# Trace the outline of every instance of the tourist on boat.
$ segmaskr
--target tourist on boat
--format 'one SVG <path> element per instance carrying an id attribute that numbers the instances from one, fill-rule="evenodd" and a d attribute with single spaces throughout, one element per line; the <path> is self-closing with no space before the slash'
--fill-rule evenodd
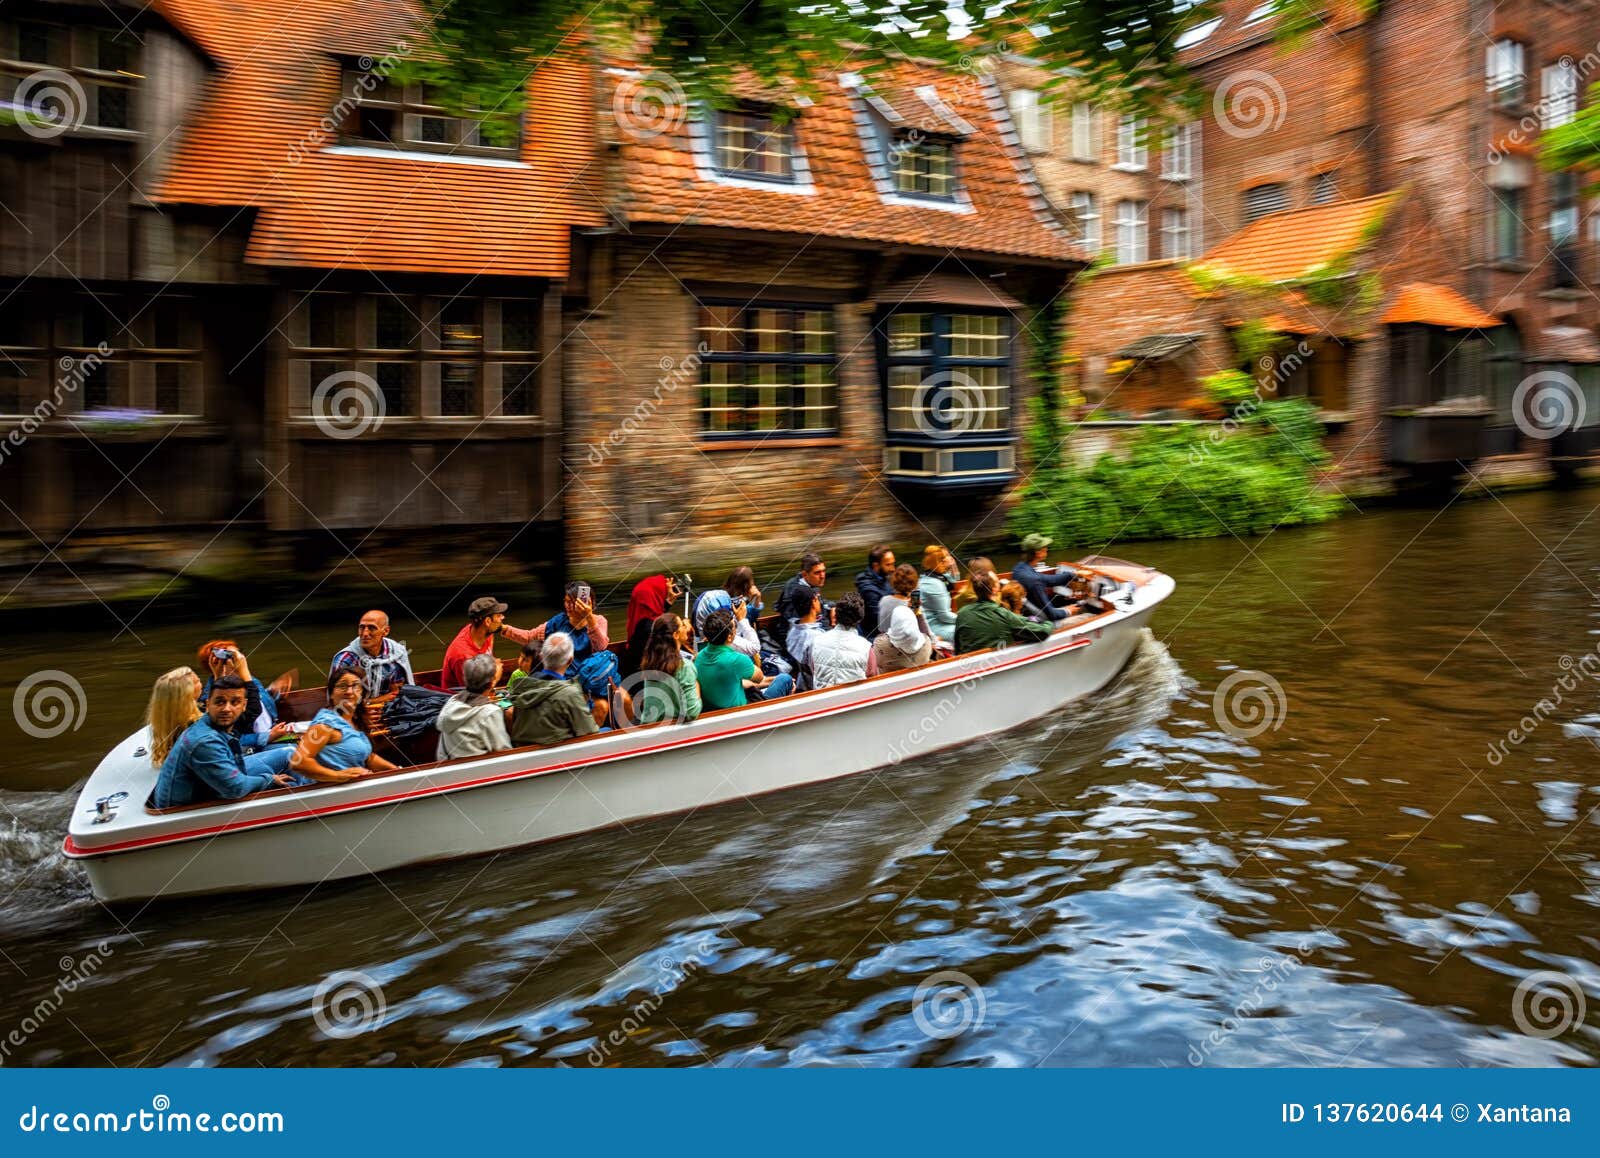
<path id="1" fill-rule="evenodd" d="M 731 646 L 737 621 L 733 610 L 723 608 L 711 613 L 705 621 L 704 634 L 707 644 L 697 655 L 696 666 L 704 709 L 713 711 L 786 696 L 793 691 L 793 678 L 787 673 L 771 676 L 765 674 L 753 658 Z"/>
<path id="2" fill-rule="evenodd" d="M 487 654 L 470 657 L 463 669 L 465 688 L 447 701 L 441 709 L 436 726 L 439 734 L 438 759 L 446 760 L 483 755 L 511 748 L 504 711 L 490 694 L 497 672 L 497 662 Z"/>
<path id="3" fill-rule="evenodd" d="M 246 691 L 247 703 L 245 711 L 238 716 L 231 730 L 240 738 L 265 732 L 272 727 L 277 718 L 276 691 L 267 687 L 252 675 L 246 655 L 234 640 L 212 640 L 202 645 L 197 652 L 197 659 L 210 676 L 203 684 L 196 704 L 200 706 L 206 704 L 214 680 L 231 675 L 240 679 Z M 281 677 L 275 684 L 289 677 Z"/>
<path id="4" fill-rule="evenodd" d="M 1076 577 L 1076 572 L 1067 567 L 1051 567 L 1046 563 L 1052 540 L 1040 533 L 1030 533 L 1022 541 L 1023 558 L 1012 569 L 1011 580 L 1022 585 L 1027 594 L 1027 599 L 1043 617 L 1051 621 L 1059 621 L 1068 617 L 1069 611 L 1055 602 L 1058 595 L 1070 602 L 1069 581 Z"/>
<path id="5" fill-rule="evenodd" d="M 652 622 L 673 604 L 682 594 L 673 577 L 665 575 L 654 575 L 639 581 L 630 595 L 627 611 L 625 652 L 620 666 L 622 676 L 629 676 L 640 670 L 643 653 L 650 638 Z"/>
<path id="6" fill-rule="evenodd" d="M 931 661 L 935 648 L 935 640 L 913 608 L 903 601 L 891 604 L 887 598 L 883 603 L 892 608 L 887 627 L 873 642 L 873 659 L 877 674 L 923 666 Z"/>
<path id="7" fill-rule="evenodd" d="M 779 617 L 774 626 L 773 634 L 780 647 L 785 644 L 784 638 L 790 625 L 799 618 L 805 604 L 805 596 L 801 591 L 801 587 L 809 587 L 820 594 L 825 584 L 827 571 L 825 562 L 820 555 L 809 551 L 801 556 L 799 572 L 787 581 L 781 592 L 776 609 Z"/>
<path id="8" fill-rule="evenodd" d="M 532 632 L 510 626 L 504 620 L 509 606 L 492 596 L 482 596 L 473 600 L 467 611 L 468 621 L 448 645 L 441 668 L 440 687 L 446 691 L 460 690 L 464 685 L 463 667 L 467 660 L 478 654 L 492 654 L 495 637 L 500 636 L 515 644 L 527 643 L 532 637 Z"/>
<path id="9" fill-rule="evenodd" d="M 710 616 L 718 611 L 725 611 L 734 617 L 734 637 L 729 643 L 733 649 L 759 662 L 761 651 L 760 639 L 750 618 L 748 601 L 736 600 L 724 587 L 705 592 L 696 602 L 694 618 L 696 635 L 702 641 L 706 640 L 705 625 Z"/>
<path id="10" fill-rule="evenodd" d="M 508 699 L 511 692 L 521 680 L 525 679 L 538 669 L 541 659 L 542 644 L 531 642 L 523 644 L 516 663 L 516 668 L 508 678 L 506 688 Z"/>
<path id="11" fill-rule="evenodd" d="M 821 592 L 803 583 L 790 597 L 793 606 L 806 608 L 792 623 L 788 632 L 786 644 L 793 667 L 797 690 L 810 690 L 814 687 L 812 667 L 812 650 L 815 640 L 831 625 L 823 621 Z"/>
<path id="12" fill-rule="evenodd" d="M 835 626 L 817 635 L 812 644 L 810 654 L 814 687 L 820 689 L 852 682 L 877 674 L 872 645 L 858 630 L 865 616 L 864 600 L 857 592 L 847 592 L 837 602 L 834 610 Z"/>
<path id="13" fill-rule="evenodd" d="M 265 790 L 289 786 L 297 781 L 286 769 L 293 749 L 287 745 L 247 756 L 237 735 L 232 730 L 247 710 L 249 699 L 244 681 L 236 674 L 223 674 L 210 681 L 205 711 L 179 735 L 164 759 L 150 800 L 154 807 L 162 809 L 215 800 L 232 800 Z M 163 681 L 181 682 L 181 668 L 162 677 Z"/>
<path id="14" fill-rule="evenodd" d="M 922 596 L 922 611 L 925 623 L 936 638 L 945 643 L 953 643 L 956 615 L 952 601 L 952 590 L 959 576 L 954 556 L 942 546 L 935 544 L 927 547 L 924 552 L 918 588 Z"/>
<path id="15" fill-rule="evenodd" d="M 868 566 L 855 575 L 855 586 L 863 601 L 864 617 L 861 634 L 870 640 L 879 633 L 879 606 L 883 598 L 893 594 L 890 579 L 896 565 L 896 557 L 891 547 L 879 544 L 870 550 L 868 556 Z"/>
<path id="16" fill-rule="evenodd" d="M 567 677 L 575 655 L 572 638 L 563 632 L 553 632 L 546 635 L 542 645 L 540 669 L 519 683 L 512 697 L 509 727 L 510 737 L 515 745 L 549 745 L 598 732 L 608 713 L 608 704 L 602 700 L 591 707 L 577 683 Z"/>
<path id="17" fill-rule="evenodd" d="M 371 741 L 359 724 L 359 717 L 366 695 L 364 671 L 356 667 L 341 667 L 330 674 L 326 687 L 329 706 L 318 711 L 293 751 L 288 767 L 307 780 L 325 783 L 344 783 L 372 772 L 393 770 L 396 765 L 375 753 Z"/>
<path id="18" fill-rule="evenodd" d="M 618 657 L 609 650 L 609 631 L 607 618 L 595 611 L 592 586 L 580 579 L 566 583 L 562 610 L 527 634 L 527 641 L 542 642 L 554 633 L 566 634 L 572 642 L 574 652 L 569 678 L 576 679 L 590 698 L 604 698 L 621 677 Z"/>
<path id="19" fill-rule="evenodd" d="M 348 665 L 364 670 L 368 697 L 382 696 L 406 684 L 415 682 L 406 644 L 390 639 L 390 622 L 386 612 L 374 609 L 362 616 L 358 624 L 358 636 L 332 659 L 329 671 Z"/>
<path id="20" fill-rule="evenodd" d="M 908 564 L 899 564 L 890 575 L 891 594 L 883 597 L 879 605 L 879 633 L 887 632 L 892 614 L 896 608 L 910 608 L 919 624 L 919 629 L 925 634 L 931 634 L 921 616 L 920 576 L 917 569 Z"/>
<path id="21" fill-rule="evenodd" d="M 1027 593 L 1023 585 L 1012 580 L 1008 580 L 1003 583 L 999 595 L 1001 605 L 1016 614 L 1025 618 L 1033 618 L 1028 614 Z"/>
<path id="22" fill-rule="evenodd" d="M 702 710 L 702 698 L 699 690 L 697 665 L 687 649 L 692 645 L 692 624 L 671 612 L 665 612 L 655 618 L 642 660 L 642 671 L 660 674 L 635 693 L 637 723 L 644 724 L 667 722 L 688 723 L 698 718 Z"/>
<path id="23" fill-rule="evenodd" d="M 964 606 L 958 614 L 954 648 L 960 654 L 1003 646 L 1013 642 L 1030 642 L 1045 639 L 1053 632 L 1048 624 L 1032 622 L 1009 610 L 998 602 L 998 594 L 1001 584 L 993 568 L 974 569 L 970 576 L 975 601 Z"/>

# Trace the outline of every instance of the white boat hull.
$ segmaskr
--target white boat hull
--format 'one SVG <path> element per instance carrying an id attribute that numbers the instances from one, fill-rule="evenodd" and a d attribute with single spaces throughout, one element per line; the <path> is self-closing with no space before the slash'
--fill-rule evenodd
<path id="1" fill-rule="evenodd" d="M 1153 609 L 1172 591 L 1172 579 L 1158 573 L 1111 616 L 1055 634 L 1043 643 L 966 656 L 938 665 L 674 725 L 615 732 L 570 745 L 524 750 L 368 778 L 348 784 L 269 794 L 207 808 L 155 814 L 141 807 L 155 783 L 140 731 L 107 756 L 85 787 L 71 824 L 65 852 L 85 865 L 96 897 L 109 902 L 308 885 L 430 861 L 475 856 L 854 774 L 938 749 L 949 748 L 1038 719 L 1103 688 L 1125 666 Z M 113 797 L 110 820 L 98 820 L 96 801 Z"/>

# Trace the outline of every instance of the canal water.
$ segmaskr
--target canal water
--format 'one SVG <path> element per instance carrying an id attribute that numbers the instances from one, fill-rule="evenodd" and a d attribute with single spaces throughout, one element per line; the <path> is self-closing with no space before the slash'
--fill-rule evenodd
<path id="1" fill-rule="evenodd" d="M 1600 1058 L 1600 687 L 1600 636 L 1600 491 L 1586 489 L 1378 513 L 1260 538 L 1119 547 L 1176 575 L 1181 585 L 1117 685 L 1068 717 L 876 774 L 500 856 L 289 892 L 106 911 L 56 850 L 77 784 L 107 746 L 133 730 L 152 677 L 187 658 L 210 626 L 133 626 L 138 638 L 55 618 L 8 637 L 0 666 L 3 697 L 41 670 L 67 671 L 84 689 L 72 730 L 39 740 L 0 713 L 0 1053 L 4 1064 L 225 1065 L 1144 1065 L 1153 1066 L 1590 1065 Z M 234 631 L 264 677 L 294 663 L 311 672 L 353 634 L 352 624 L 248 623 Z M 397 633 L 427 658 L 441 652 L 453 613 L 432 637 L 403 615 Z"/>

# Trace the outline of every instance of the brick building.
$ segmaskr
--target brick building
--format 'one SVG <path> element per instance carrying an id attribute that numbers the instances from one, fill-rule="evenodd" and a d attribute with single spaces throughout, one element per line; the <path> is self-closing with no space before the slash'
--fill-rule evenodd
<path id="1" fill-rule="evenodd" d="M 670 560 L 794 557 L 806 544 L 858 549 L 883 538 L 910 547 L 1000 534 L 1004 498 L 1017 479 L 1034 310 L 1055 298 L 1086 259 L 1044 203 L 994 77 L 903 61 L 878 71 L 823 77 L 816 99 L 786 107 L 758 94 L 726 113 L 666 103 L 666 114 L 643 116 L 663 79 L 612 68 L 601 122 L 614 158 L 614 227 L 583 239 L 584 279 L 574 286 L 568 391 L 569 454 L 574 484 L 568 503 L 569 552 L 580 567 L 612 575 Z"/>
<path id="2" fill-rule="evenodd" d="M 999 58 L 993 72 L 1004 89 L 1017 134 L 1048 200 L 1087 251 L 1119 265 L 1190 259 L 1203 252 L 1213 237 L 1204 213 L 1202 140 L 1199 123 L 1152 127 L 1147 121 L 1098 106 L 1076 86 L 1071 70 L 1052 71 L 1025 55 L 1011 54 Z"/>
<path id="3" fill-rule="evenodd" d="M 1582 199 L 1580 175 L 1545 171 L 1536 160 L 1538 137 L 1546 126 L 1568 121 L 1600 74 L 1600 6 L 1589 0 L 1407 0 L 1379 5 L 1334 2 L 1311 33 L 1286 46 L 1274 41 L 1275 16 L 1258 0 L 1227 0 L 1215 20 L 1191 32 L 1185 58 L 1215 96 L 1201 141 L 1208 171 L 1203 204 L 1208 223 L 1225 235 L 1268 213 L 1405 190 L 1427 216 L 1450 265 L 1440 280 L 1505 323 L 1489 331 L 1478 373 L 1462 381 L 1481 385 L 1489 412 L 1475 446 L 1460 445 L 1463 458 L 1581 453 L 1593 448 L 1600 411 L 1600 219 Z M 1551 439 L 1529 439 L 1519 430 L 1512 404 L 1520 382 L 1539 370 L 1570 377 L 1585 395 L 1588 427 Z M 1411 256 L 1396 251 L 1385 259 L 1402 266 Z"/>

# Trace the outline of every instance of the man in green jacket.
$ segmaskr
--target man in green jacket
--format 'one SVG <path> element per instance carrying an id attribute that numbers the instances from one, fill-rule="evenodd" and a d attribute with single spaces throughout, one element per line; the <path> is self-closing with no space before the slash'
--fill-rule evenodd
<path id="1" fill-rule="evenodd" d="M 597 732 L 606 714 L 603 699 L 592 710 L 576 682 L 566 677 L 573 660 L 573 646 L 570 636 L 556 631 L 545 638 L 541 653 L 542 669 L 519 681 L 511 694 L 512 704 L 509 725 L 510 738 L 514 745 L 549 745 Z"/>
<path id="2" fill-rule="evenodd" d="M 975 566 L 971 575 L 971 585 L 977 600 L 963 607 L 957 615 L 954 637 L 954 649 L 959 654 L 1004 646 L 1013 642 L 1035 642 L 1047 638 L 1053 630 L 1050 625 L 1030 621 L 1014 613 L 997 602 L 999 578 L 989 565 L 980 568 Z"/>

